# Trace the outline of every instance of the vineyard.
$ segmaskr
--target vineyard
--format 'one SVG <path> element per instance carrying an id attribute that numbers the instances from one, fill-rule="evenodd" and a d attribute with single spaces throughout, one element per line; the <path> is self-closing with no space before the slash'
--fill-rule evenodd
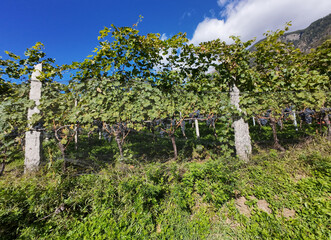
<path id="1" fill-rule="evenodd" d="M 184 233 L 196 239 L 210 238 L 211 209 L 203 205 L 211 202 L 214 208 L 220 208 L 232 199 L 253 194 L 258 197 L 258 191 L 254 192 L 243 185 L 237 190 L 239 169 L 248 168 L 255 160 L 254 153 L 271 148 L 269 165 L 265 166 L 268 172 L 271 165 L 277 169 L 276 159 L 287 154 L 287 150 L 313 136 L 324 147 L 322 152 L 328 155 L 331 138 L 331 55 L 331 41 L 327 40 L 321 46 L 307 54 L 301 52 L 290 44 L 278 40 L 288 29 L 265 33 L 266 40 L 256 44 L 253 51 L 249 50 L 254 41 L 242 42 L 238 37 L 232 37 L 232 45 L 216 40 L 194 45 L 181 33 L 163 41 L 158 33 L 141 35 L 136 24 L 132 27 L 107 27 L 100 31 L 99 44 L 85 60 L 67 65 L 58 65 L 43 52 L 43 44 L 39 43 L 24 52 L 24 57 L 6 51 L 7 58 L 0 58 L 0 154 L 1 164 L 0 175 L 9 187 L 1 187 L 1 194 L 9 199 L 0 200 L 0 206 L 5 208 L 0 213 L 0 235 L 25 238 L 33 238 L 37 236 L 59 238 L 111 238 L 146 238 L 161 239 L 182 238 Z M 253 225 L 246 225 L 252 235 L 294 238 L 312 223 L 308 220 L 300 224 L 292 221 L 283 235 L 275 232 L 267 233 Z M 306 171 L 321 172 L 320 181 L 327 181 L 329 172 L 328 157 L 317 156 L 326 167 L 322 167 L 313 159 Z M 308 239 L 325 239 L 328 226 L 318 223 L 313 232 L 307 233 Z M 40 161 L 28 164 L 26 151 L 38 145 Z M 12 179 L 12 171 L 22 179 L 23 167 L 26 174 L 33 176 L 22 181 L 21 185 Z M 329 185 L 320 182 L 325 192 L 319 191 L 321 200 L 327 194 Z M 321 219 L 326 218 L 328 205 L 321 210 Z M 98 227 L 104 221 L 111 232 Z M 312 182 L 301 182 L 295 189 L 308 185 Z M 49 179 L 36 188 L 38 179 Z M 278 166 L 286 170 L 288 162 L 284 161 Z M 265 221 L 276 222 L 265 215 L 260 215 Z M 239 148 L 245 138 L 243 155 Z M 267 196 L 261 186 L 260 198 Z M 286 185 L 288 193 L 295 188 Z M 174 227 L 176 221 L 182 222 L 178 228 Z M 240 224 L 248 224 L 240 216 Z M 285 175 L 279 181 L 285 185 Z M 257 204 L 252 197 L 250 205 Z M 38 211 L 37 202 L 43 204 Z M 299 200 L 293 196 L 293 203 Z M 125 209 L 126 204 L 133 209 Z"/>

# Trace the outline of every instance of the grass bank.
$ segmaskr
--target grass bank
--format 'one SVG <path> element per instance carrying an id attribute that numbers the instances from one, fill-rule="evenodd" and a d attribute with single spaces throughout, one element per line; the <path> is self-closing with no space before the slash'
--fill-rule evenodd
<path id="1" fill-rule="evenodd" d="M 12 172 L 0 178 L 0 239 L 330 239 L 330 201 L 331 143 L 319 138 L 309 140 L 290 148 L 284 154 L 273 150 L 257 150 L 249 163 L 240 162 L 234 158 L 224 158 L 212 155 L 204 159 L 194 159 L 189 162 L 176 162 L 133 164 L 118 163 L 107 166 L 92 174 L 82 174 L 74 169 L 69 169 L 66 173 L 62 172 L 60 162 L 31 176 L 21 176 L 21 166 L 15 165 Z"/>

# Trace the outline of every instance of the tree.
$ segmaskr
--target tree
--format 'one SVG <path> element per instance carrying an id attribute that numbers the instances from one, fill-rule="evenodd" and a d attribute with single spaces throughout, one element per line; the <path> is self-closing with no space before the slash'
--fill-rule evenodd
<path id="1" fill-rule="evenodd" d="M 284 30 L 278 30 L 274 32 L 265 33 L 266 39 L 256 45 L 256 50 L 252 54 L 252 70 L 254 74 L 251 82 L 243 82 L 242 86 L 246 94 L 243 94 L 242 102 L 248 114 L 254 114 L 259 118 L 264 118 L 270 120 L 270 124 L 272 128 L 275 148 L 285 150 L 279 143 L 277 135 L 277 122 L 281 121 L 283 117 L 283 111 L 286 107 L 295 106 L 295 110 L 301 110 L 307 108 L 321 108 L 326 100 L 326 92 L 330 86 L 326 76 L 321 75 L 315 71 L 311 71 L 305 63 L 303 54 L 290 43 L 280 42 L 280 38 L 288 28 L 287 26 Z"/>
<path id="2" fill-rule="evenodd" d="M 21 57 L 6 50 L 7 58 L 0 61 L 0 75 L 3 77 L 0 79 L 1 93 L 0 97 L 1 101 L 0 106 L 0 139 L 1 153 L 4 160 L 2 170 L 4 170 L 5 160 L 10 158 L 20 146 L 23 146 L 24 133 L 28 128 L 27 109 L 33 107 L 35 103 L 28 98 L 29 94 L 30 83 L 29 80 L 36 64 L 40 63 L 44 63 L 45 69 L 47 75 L 43 75 L 46 82 L 54 73 L 52 65 L 55 61 L 47 57 L 43 51 L 43 44 L 37 42 L 36 45 L 28 49 L 24 53 L 25 57 Z M 33 128 L 40 128 L 40 118 L 34 115 L 30 123 Z M 4 79 L 8 80 L 5 83 Z"/>
<path id="3" fill-rule="evenodd" d="M 219 91 L 230 92 L 230 99 L 228 98 L 234 107 L 232 110 L 228 109 L 233 115 L 233 124 L 235 136 L 235 146 L 237 155 L 242 159 L 247 161 L 251 152 L 251 142 L 249 132 L 248 124 L 244 122 L 244 115 L 241 111 L 239 104 L 239 89 L 246 89 L 252 83 L 252 72 L 250 67 L 251 53 L 246 48 L 251 45 L 253 41 L 241 42 L 239 38 L 235 37 L 232 37 L 233 43 L 229 45 L 219 39 L 212 41 L 200 44 L 199 48 L 196 54 L 199 56 L 198 60 L 202 60 L 205 64 L 207 63 L 209 67 L 212 66 L 215 73 L 212 79 L 218 87 Z"/>
<path id="4" fill-rule="evenodd" d="M 327 135 L 330 142 L 331 140 L 331 125 L 329 116 L 331 112 L 331 91 L 330 93 L 331 85 L 331 80 L 330 82 L 331 74 L 331 40 L 326 40 L 324 43 L 315 49 L 312 49 L 310 53 L 305 56 L 304 60 L 310 71 L 317 71 L 320 75 L 328 77 L 327 81 L 328 85 L 325 87 L 329 89 L 326 93 L 327 97 L 326 96 L 325 102 L 321 111 L 322 118 L 326 124 L 328 128 Z"/>
<path id="5" fill-rule="evenodd" d="M 95 49 L 95 55 L 91 55 L 81 63 L 73 63 L 72 68 L 78 70 L 74 77 L 77 81 L 77 88 L 81 94 L 80 100 L 77 107 L 79 117 L 78 121 L 84 124 L 100 121 L 105 125 L 111 126 L 119 147 L 120 155 L 123 156 L 122 150 L 123 136 L 115 125 L 123 123 L 141 122 L 148 119 L 155 117 L 154 108 L 149 106 L 155 106 L 155 100 L 160 97 L 153 95 L 158 91 L 153 89 L 161 76 L 156 69 L 162 65 L 162 53 L 167 53 L 170 48 L 177 48 L 186 41 L 183 34 L 179 34 L 167 40 L 161 40 L 159 34 L 154 34 L 140 35 L 138 30 L 132 27 L 123 27 L 119 28 L 112 25 L 112 29 L 106 28 L 100 31 L 99 42 L 100 46 Z M 136 89 L 140 89 L 139 97 L 133 97 L 133 93 L 136 93 Z M 112 41 L 105 40 L 110 33 L 112 37 Z M 131 114 L 136 112 L 140 112 L 140 114 Z"/>

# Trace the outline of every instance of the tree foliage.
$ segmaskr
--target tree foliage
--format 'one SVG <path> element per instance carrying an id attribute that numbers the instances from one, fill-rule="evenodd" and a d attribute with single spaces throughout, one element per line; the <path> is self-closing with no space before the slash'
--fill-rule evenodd
<path id="1" fill-rule="evenodd" d="M 160 38 L 160 34 L 140 34 L 136 24 L 131 27 L 117 27 L 113 25 L 100 31 L 99 45 L 94 49 L 94 53 L 81 62 L 75 62 L 70 65 L 59 66 L 42 51 L 43 46 L 40 42 L 26 51 L 24 58 L 7 51 L 7 60 L 1 59 L 1 93 L 3 113 L 2 118 L 2 137 L 17 128 L 22 132 L 27 127 L 26 110 L 34 104 L 27 99 L 27 89 L 30 83 L 15 84 L 4 80 L 9 79 L 28 80 L 36 63 L 43 63 L 43 73 L 40 79 L 43 83 L 43 90 L 40 108 L 41 114 L 33 117 L 31 124 L 55 135 L 63 155 L 66 147 L 73 139 L 73 132 L 79 128 L 89 132 L 102 131 L 114 136 L 118 144 L 119 150 L 122 156 L 124 139 L 131 130 L 145 131 L 146 123 L 151 123 L 154 127 L 167 133 L 173 144 L 175 159 L 177 156 L 175 133 L 185 120 L 191 118 L 197 112 L 206 119 L 213 117 L 218 121 L 229 125 L 233 116 L 240 114 L 229 102 L 229 92 L 234 84 L 241 90 L 241 106 L 247 116 L 253 115 L 259 119 L 269 119 L 274 132 L 275 145 L 280 148 L 278 144 L 276 124 L 284 118 L 284 107 L 298 112 L 308 109 L 327 109 L 329 104 L 330 74 L 329 64 L 330 58 L 330 41 L 325 42 L 323 46 L 306 55 L 297 50 L 291 44 L 278 41 L 287 29 L 265 33 L 266 39 L 256 45 L 254 52 L 247 49 L 255 40 L 243 42 L 237 37 L 232 37 L 233 43 L 227 44 L 218 39 L 197 45 L 190 44 L 185 34 L 179 33 L 166 40 Z M 56 81 L 67 70 L 72 70 L 72 80 L 67 84 L 62 84 Z M 218 140 L 224 144 L 228 144 L 229 129 L 224 129 Z M 11 105 L 21 108 L 11 113 Z M 19 118 L 15 117 L 15 113 L 23 115 Z M 163 120 L 156 124 L 155 120 Z M 23 99 L 21 91 L 25 92 Z"/>

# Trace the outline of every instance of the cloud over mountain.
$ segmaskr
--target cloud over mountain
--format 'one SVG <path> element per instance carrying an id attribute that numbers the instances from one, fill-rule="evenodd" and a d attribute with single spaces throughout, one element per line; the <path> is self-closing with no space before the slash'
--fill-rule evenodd
<path id="1" fill-rule="evenodd" d="M 331 0 L 218 0 L 217 2 L 221 9 L 219 13 L 219 18 L 210 18 L 206 17 L 196 28 L 191 42 L 197 44 L 200 42 L 211 40 L 218 38 L 225 41 L 230 42 L 229 37 L 230 35 L 240 36 L 242 40 L 248 40 L 257 37 L 257 39 L 261 39 L 264 32 L 271 30 L 282 29 L 287 22 L 292 21 L 292 27 L 289 29 L 292 31 L 305 28 L 312 22 L 331 13 Z"/>

